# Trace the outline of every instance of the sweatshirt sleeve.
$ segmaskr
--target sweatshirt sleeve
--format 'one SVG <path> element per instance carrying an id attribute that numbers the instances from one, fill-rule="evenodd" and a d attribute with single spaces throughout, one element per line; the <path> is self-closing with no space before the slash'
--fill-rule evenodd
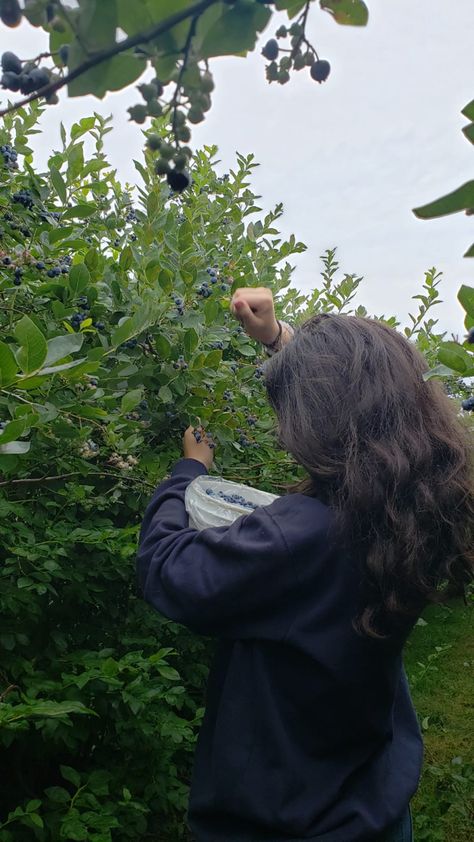
<path id="1" fill-rule="evenodd" d="M 264 633 L 271 625 L 272 635 L 284 636 L 292 618 L 287 618 L 289 595 L 297 581 L 291 558 L 279 527 L 263 506 L 239 518 L 229 526 L 210 528 L 200 531 L 190 528 L 184 501 L 186 487 L 195 476 L 207 472 L 204 466 L 192 459 L 182 459 L 174 467 L 170 477 L 158 487 L 146 510 L 141 530 L 137 563 L 138 579 L 145 600 L 166 617 L 182 624 L 201 634 L 220 637 L 244 637 Z"/>

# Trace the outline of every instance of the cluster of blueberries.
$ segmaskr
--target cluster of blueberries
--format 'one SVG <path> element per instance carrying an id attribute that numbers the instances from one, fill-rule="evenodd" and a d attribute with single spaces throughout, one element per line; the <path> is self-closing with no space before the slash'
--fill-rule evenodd
<path id="1" fill-rule="evenodd" d="M 256 379 L 260 379 L 264 377 L 264 370 L 262 366 L 257 366 L 255 370 L 255 375 L 254 375 Z"/>
<path id="2" fill-rule="evenodd" d="M 210 488 L 206 489 L 206 493 L 208 496 L 221 499 L 228 503 L 241 506 L 249 509 L 254 510 L 257 508 L 257 504 L 251 502 L 245 499 L 242 495 L 236 494 L 226 494 L 225 492 L 219 491 L 217 492 Z"/>
<path id="3" fill-rule="evenodd" d="M 231 390 L 225 390 L 223 394 L 223 399 L 226 401 L 231 400 L 232 396 L 232 393 L 229 391 Z"/>
<path id="4" fill-rule="evenodd" d="M 0 146 L 0 153 L 3 157 L 4 165 L 9 169 L 18 169 L 18 154 L 9 144 L 5 144 Z"/>
<path id="5" fill-rule="evenodd" d="M 12 202 L 20 204 L 27 209 L 31 209 L 34 203 L 32 195 L 30 191 L 26 189 L 22 189 L 12 195 Z"/>
<path id="6" fill-rule="evenodd" d="M 464 411 L 474 411 L 474 396 L 471 396 L 471 397 L 467 399 L 462 402 L 461 407 Z"/>
<path id="7" fill-rule="evenodd" d="M 204 281 L 198 289 L 197 291 L 199 295 L 203 297 L 203 298 L 207 298 L 212 294 L 212 290 L 209 286 L 208 282 Z"/>
<path id="8" fill-rule="evenodd" d="M 210 348 L 214 350 L 215 349 L 220 350 L 224 350 L 224 342 L 220 341 L 215 341 L 210 344 Z"/>
<path id="9" fill-rule="evenodd" d="M 1 84 L 3 88 L 14 92 L 20 91 L 22 94 L 27 95 L 39 90 L 49 84 L 50 80 L 50 74 L 46 69 L 38 67 L 33 63 L 27 62 L 24 66 L 21 60 L 13 52 L 6 52 L 2 55 L 1 62 L 1 66 L 3 73 L 1 80 Z"/>
<path id="10" fill-rule="evenodd" d="M 173 293 L 172 298 L 176 305 L 177 311 L 180 316 L 184 315 L 184 300 L 180 297 Z"/>
<path id="11" fill-rule="evenodd" d="M 184 361 L 184 356 L 180 355 L 178 358 L 178 360 L 173 363 L 173 367 L 176 369 L 182 369 L 184 370 L 188 368 L 188 364 Z"/>
<path id="12" fill-rule="evenodd" d="M 193 433 L 195 439 L 198 444 L 202 441 L 202 435 L 200 431 L 201 430 L 194 430 Z M 215 448 L 215 444 L 211 435 L 207 436 L 210 449 L 214 449 Z"/>
<path id="13" fill-rule="evenodd" d="M 137 347 L 138 343 L 138 339 L 134 338 L 128 340 L 120 346 L 120 349 L 126 348 L 127 349 L 133 349 Z"/>

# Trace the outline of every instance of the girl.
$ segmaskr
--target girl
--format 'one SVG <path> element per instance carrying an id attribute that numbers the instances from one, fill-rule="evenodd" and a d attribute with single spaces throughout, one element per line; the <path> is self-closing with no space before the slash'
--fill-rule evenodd
<path id="1" fill-rule="evenodd" d="M 196 444 L 191 427 L 184 435 L 184 455 L 155 493 L 143 520 L 137 570 L 145 599 L 163 615 L 219 641 L 209 680 L 205 715 L 196 751 L 188 817 L 196 842 L 370 842 L 409 842 L 412 838 L 409 804 L 418 784 L 422 762 L 422 742 L 402 663 L 402 647 L 425 604 L 463 592 L 473 573 L 474 490 L 471 440 L 439 382 L 422 381 L 427 362 L 406 338 L 377 320 L 346 315 L 316 315 L 295 331 L 276 320 L 269 289 L 238 289 L 230 306 L 252 338 L 270 344 L 264 383 L 278 421 L 279 441 L 307 471 L 307 479 L 268 507 L 261 507 L 228 526 L 197 531 L 189 527 L 183 498 L 189 481 L 212 468 L 213 450 L 206 435 Z"/>

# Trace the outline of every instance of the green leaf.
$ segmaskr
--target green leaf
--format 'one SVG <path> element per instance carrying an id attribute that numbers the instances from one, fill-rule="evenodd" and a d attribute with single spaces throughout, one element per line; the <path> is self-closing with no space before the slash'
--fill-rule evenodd
<path id="1" fill-rule="evenodd" d="M 183 340 L 184 349 L 187 356 L 189 357 L 197 347 L 199 343 L 199 337 L 196 331 L 192 328 L 191 328 L 185 332 Z"/>
<path id="2" fill-rule="evenodd" d="M 462 285 L 459 290 L 457 297 L 462 306 L 468 315 L 474 318 L 474 287 L 470 287 L 466 285 Z"/>
<path id="3" fill-rule="evenodd" d="M 48 375 L 51 376 L 57 373 L 71 370 L 76 368 L 89 361 L 85 358 L 81 358 L 79 359 L 64 363 L 60 365 L 50 367 L 46 367 L 42 369 L 38 372 L 38 376 L 44 376 Z"/>
<path id="4" fill-rule="evenodd" d="M 426 205 L 413 209 L 413 213 L 419 218 L 424 219 L 429 219 L 454 213 L 467 209 L 474 208 L 474 180 L 466 183 L 458 189 L 447 195 Z"/>
<path id="5" fill-rule="evenodd" d="M 28 316 L 24 316 L 15 326 L 15 335 L 21 347 L 18 351 L 16 356 L 18 364 L 24 373 L 28 374 L 37 370 L 43 365 L 47 355 L 47 345 L 45 337 L 39 329 Z"/>
<path id="6" fill-rule="evenodd" d="M 200 58 L 207 58 L 217 56 L 240 54 L 254 49 L 258 35 L 268 23 L 271 17 L 271 11 L 253 2 L 239 2 L 234 8 L 222 4 L 212 7 L 202 14 L 197 25 L 196 38 L 196 48 Z"/>
<path id="7" fill-rule="evenodd" d="M 163 403 L 169 403 L 173 401 L 173 395 L 171 391 L 168 386 L 164 385 L 159 388 L 158 396 Z"/>
<path id="8" fill-rule="evenodd" d="M 33 799 L 28 802 L 25 809 L 27 813 L 31 813 L 36 811 L 41 805 L 42 801 L 38 799 Z"/>
<path id="9" fill-rule="evenodd" d="M 79 333 L 75 333 L 62 336 L 55 337 L 47 341 L 47 355 L 43 365 L 50 366 L 54 363 L 80 350 L 83 344 L 84 336 Z"/>
<path id="10" fill-rule="evenodd" d="M 160 357 L 165 360 L 170 358 L 172 349 L 172 346 L 168 339 L 162 334 L 158 334 L 154 339 L 155 347 Z"/>
<path id="11" fill-rule="evenodd" d="M 6 425 L 0 433 L 0 446 L 15 440 L 17 437 L 22 435 L 24 431 L 28 426 L 27 419 L 22 418 L 21 420 L 13 420 Z"/>
<path id="12" fill-rule="evenodd" d="M 238 347 L 238 349 L 239 353 L 247 357 L 252 357 L 256 356 L 256 351 L 254 347 L 250 345 L 243 345 Z"/>
<path id="13" fill-rule="evenodd" d="M 458 372 L 463 373 L 468 369 L 470 360 L 469 359 L 469 355 L 458 343 L 452 342 L 448 342 L 440 344 L 438 351 L 438 358 L 441 363 Z"/>
<path id="14" fill-rule="evenodd" d="M 128 245 L 122 252 L 119 260 L 119 264 L 122 269 L 127 270 L 132 266 L 133 260 L 133 253 L 131 248 Z"/>
<path id="15" fill-rule="evenodd" d="M 60 771 L 63 778 L 73 784 L 74 786 L 79 787 L 81 782 L 80 775 L 76 770 L 71 767 L 64 765 L 60 765 Z"/>
<path id="16" fill-rule="evenodd" d="M 79 122 L 72 125 L 70 135 L 71 133 L 71 139 L 75 140 L 94 128 L 95 124 L 95 117 L 84 117 Z"/>
<path id="17" fill-rule="evenodd" d="M 222 359 L 222 351 L 215 349 L 206 355 L 204 366 L 210 368 L 218 368 L 219 365 Z"/>
<path id="18" fill-rule="evenodd" d="M 32 824 L 36 826 L 36 827 L 43 828 L 44 826 L 43 820 L 40 815 L 34 812 L 28 814 L 28 817 Z"/>
<path id="19" fill-rule="evenodd" d="M 121 407 L 122 413 L 127 413 L 134 409 L 138 405 L 142 398 L 143 392 L 140 388 L 126 393 L 122 398 L 121 403 Z"/>
<path id="20" fill-rule="evenodd" d="M 471 121 L 474 121 L 474 99 L 463 108 L 461 113 L 468 119 Z"/>
<path id="21" fill-rule="evenodd" d="M 474 144 L 474 122 L 472 122 L 465 127 L 464 126 L 462 130 L 465 136 L 470 142 Z"/>
<path id="22" fill-rule="evenodd" d="M 77 298 L 90 283 L 90 274 L 84 263 L 80 263 L 72 266 L 69 273 L 69 285 L 71 292 L 73 298 Z"/>
<path id="23" fill-rule="evenodd" d="M 470 258 L 474 257 L 474 244 L 465 252 L 464 257 L 468 257 Z"/>
<path id="24" fill-rule="evenodd" d="M 321 9 L 330 13 L 334 19 L 338 24 L 354 26 L 366 26 L 369 18 L 369 10 L 363 0 L 320 0 Z"/>
<path id="25" fill-rule="evenodd" d="M 423 373 L 423 380 L 427 381 L 437 376 L 444 377 L 453 375 L 453 370 L 449 367 L 445 365 L 440 364 L 431 369 L 427 372 Z"/>
<path id="26" fill-rule="evenodd" d="M 2 455 L 23 454 L 28 452 L 30 448 L 30 442 L 13 441 L 9 443 L 4 445 L 0 445 L 0 454 Z"/>
<path id="27" fill-rule="evenodd" d="M 59 803 L 64 804 L 68 803 L 72 799 L 68 791 L 62 787 L 54 786 L 45 789 L 45 793 L 48 799 L 54 803 Z"/>
<path id="28" fill-rule="evenodd" d="M 93 216 L 97 213 L 97 206 L 95 205 L 82 203 L 67 209 L 62 215 L 62 222 L 66 221 L 70 219 L 85 219 L 89 218 Z"/>
<path id="29" fill-rule="evenodd" d="M 173 275 L 171 271 L 166 269 L 162 269 L 158 276 L 158 282 L 163 291 L 168 292 L 173 289 Z"/>
<path id="30" fill-rule="evenodd" d="M 4 387 L 9 385 L 14 382 L 18 370 L 18 366 L 13 353 L 9 346 L 5 342 L 0 342 L 0 386 Z"/>
<path id="31" fill-rule="evenodd" d="M 50 167 L 51 180 L 54 187 L 57 193 L 63 204 L 65 204 L 67 200 L 67 189 L 66 184 L 61 174 L 57 168 L 52 165 Z"/>

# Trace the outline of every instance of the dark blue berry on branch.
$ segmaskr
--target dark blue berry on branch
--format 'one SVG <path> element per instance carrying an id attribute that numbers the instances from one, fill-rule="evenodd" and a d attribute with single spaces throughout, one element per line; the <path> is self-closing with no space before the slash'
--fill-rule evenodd
<path id="1" fill-rule="evenodd" d="M 461 407 L 464 411 L 474 411 L 474 396 L 471 396 L 471 397 L 462 402 Z"/>
<path id="2" fill-rule="evenodd" d="M 5 52 L 1 58 L 1 67 L 4 72 L 12 72 L 16 74 L 20 74 L 22 70 L 22 63 L 18 57 L 12 52 Z"/>
<path id="3" fill-rule="evenodd" d="M 320 83 L 326 80 L 330 73 L 330 65 L 328 61 L 324 60 L 317 60 L 311 65 L 310 74 L 313 80 L 317 81 Z"/>
<path id="4" fill-rule="evenodd" d="M 466 340 L 468 344 L 474 344 L 474 327 L 472 327 L 469 331 Z"/>
<path id="5" fill-rule="evenodd" d="M 270 61 L 274 61 L 278 57 L 279 51 L 279 47 L 278 43 L 276 39 L 270 39 L 265 45 L 262 50 L 262 55 Z"/>

